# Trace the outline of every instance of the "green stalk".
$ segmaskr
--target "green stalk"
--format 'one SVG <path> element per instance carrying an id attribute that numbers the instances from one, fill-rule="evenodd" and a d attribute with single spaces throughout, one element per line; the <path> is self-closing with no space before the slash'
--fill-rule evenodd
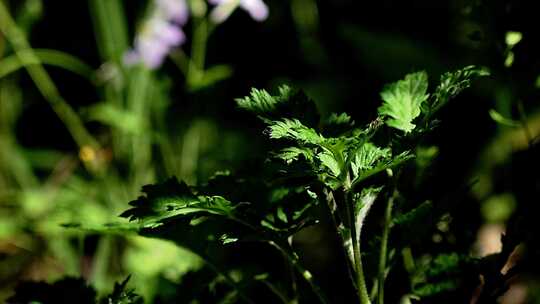
<path id="1" fill-rule="evenodd" d="M 318 285 L 314 281 L 313 276 L 310 271 L 303 267 L 300 262 L 298 255 L 287 245 L 281 245 L 274 241 L 269 241 L 268 243 L 279 251 L 287 258 L 297 271 L 304 279 L 310 286 L 312 290 L 317 297 L 321 303 L 325 304 L 329 303 L 326 297 Z"/>
<path id="2" fill-rule="evenodd" d="M 187 73 L 187 83 L 190 89 L 195 89 L 199 86 L 200 82 L 204 77 L 205 71 L 205 65 L 207 44 L 209 37 L 215 28 L 215 24 L 211 23 L 204 17 L 195 18 L 193 30 L 193 40 L 191 48 L 191 59 L 188 66 Z M 176 59 L 182 59 L 181 57 Z"/>
<path id="3" fill-rule="evenodd" d="M 397 190 L 394 190 L 391 197 L 388 199 L 385 211 L 384 218 L 384 224 L 382 237 L 380 250 L 378 270 L 378 289 L 377 304 L 384 304 L 384 286 L 386 275 L 387 249 L 388 251 L 388 240 L 391 227 L 392 212 L 394 201 L 397 195 Z"/>
<path id="4" fill-rule="evenodd" d="M 281 291 L 273 284 L 270 282 L 266 280 L 261 280 L 262 283 L 273 293 L 278 297 L 283 304 L 288 304 L 297 303 L 297 301 L 295 300 L 288 300 L 286 295 Z"/>
<path id="5" fill-rule="evenodd" d="M 79 75 L 93 81 L 92 79 L 94 71 L 91 67 L 79 59 L 69 54 L 60 51 L 48 49 L 33 49 L 34 53 L 39 59 L 38 63 L 59 67 Z M 0 64 L 0 79 L 25 67 L 24 63 L 20 61 L 16 54 L 1 59 Z"/>
<path id="6" fill-rule="evenodd" d="M 356 283 L 358 296 L 361 304 L 371 304 L 367 289 L 363 267 L 361 259 L 360 242 L 360 238 L 357 234 L 355 214 L 354 214 L 352 202 L 349 197 L 350 195 L 349 187 L 345 187 L 343 195 L 345 207 L 350 224 L 351 237 L 353 245 L 353 253 L 355 270 L 356 278 Z"/>
<path id="7" fill-rule="evenodd" d="M 92 269 L 90 277 L 90 281 L 92 284 L 98 291 L 103 292 L 107 288 L 109 283 L 108 276 L 109 262 L 112 254 L 112 250 L 113 240 L 111 236 L 104 235 L 106 236 L 102 236 L 98 242 L 96 253 L 94 256 Z"/>
<path id="8" fill-rule="evenodd" d="M 522 100 L 518 99 L 517 105 L 520 121 L 525 134 L 525 137 L 529 145 L 530 146 L 531 146 L 534 138 L 528 124 L 527 116 L 525 111 L 524 108 Z"/>
<path id="9" fill-rule="evenodd" d="M 117 0 L 91 0 L 89 3 L 95 33 L 99 51 L 102 59 L 109 61 L 118 62 L 122 57 L 128 46 L 127 37 L 127 29 L 122 3 Z"/>
<path id="10" fill-rule="evenodd" d="M 56 86 L 42 65 L 30 46 L 23 32 L 18 28 L 2 0 L 0 2 L 0 30 L 6 38 L 11 44 L 18 59 L 23 63 L 31 78 L 41 94 L 49 103 L 57 115 L 63 122 L 79 147 L 88 146 L 98 148 L 98 143 L 87 130 L 77 114 L 60 94 Z"/>
<path id="11" fill-rule="evenodd" d="M 341 241 L 342 248 L 346 263 L 347 272 L 355 290 L 358 291 L 358 286 L 357 288 L 355 276 L 353 272 L 355 268 L 351 263 L 353 262 L 349 256 L 348 249 L 346 245 L 346 240 L 343 235 L 340 231 L 340 226 L 344 224 L 338 224 L 338 217 L 339 219 L 343 218 L 343 215 L 339 213 L 339 211 L 333 192 L 328 190 L 324 190 L 327 206 L 330 212 L 332 222 L 335 228 L 339 238 Z"/>
<path id="12" fill-rule="evenodd" d="M 195 24 L 193 28 L 193 40 L 191 50 L 191 59 L 188 71 L 187 78 L 187 83 L 190 88 L 195 88 L 203 77 L 204 73 L 205 60 L 207 39 L 208 39 L 208 22 L 203 16 L 195 20 Z"/>
<path id="13" fill-rule="evenodd" d="M 96 43 L 102 62 L 107 62 L 120 70 L 120 62 L 124 53 L 128 47 L 128 42 L 127 25 L 122 2 L 117 0 L 89 0 L 88 4 L 93 26 Z M 125 86 L 119 86 L 113 82 L 109 81 L 103 88 L 104 97 L 105 101 L 112 104 L 118 108 L 123 109 L 125 105 L 124 100 Z M 129 141 L 123 132 L 113 128 L 112 130 L 112 139 L 113 151 L 116 158 L 120 159 L 128 157 L 130 149 Z M 124 72 L 125 84 L 130 81 L 130 74 Z"/>
<path id="14" fill-rule="evenodd" d="M 151 153 L 150 114 L 151 110 L 148 103 L 149 100 L 153 100 L 149 95 L 149 90 L 152 79 L 150 70 L 138 66 L 132 73 L 127 93 L 127 109 L 142 123 L 141 127 L 141 134 L 137 136 L 132 136 L 129 138 L 131 146 L 131 161 L 134 177 L 134 184 L 138 185 L 150 182 L 147 178 L 151 170 L 149 170 L 151 159 Z"/>
<path id="15" fill-rule="evenodd" d="M 236 281 L 235 281 L 226 273 L 220 270 L 216 265 L 212 263 L 208 257 L 201 254 L 197 254 L 213 272 L 214 271 L 217 275 L 222 277 L 228 285 L 234 289 L 238 294 L 241 299 L 246 303 L 250 304 L 254 304 L 255 302 L 248 297 L 242 290 Z"/>
<path id="16" fill-rule="evenodd" d="M 290 300 L 290 304 L 297 304 L 299 300 L 298 288 L 297 283 L 297 279 L 296 274 L 293 267 L 292 268 L 292 264 L 288 259 L 286 255 L 284 255 L 285 260 L 286 264 L 287 270 L 289 273 L 291 280 L 291 288 L 293 297 L 291 301 Z M 293 235 L 288 238 L 288 246 L 292 248 Z"/>

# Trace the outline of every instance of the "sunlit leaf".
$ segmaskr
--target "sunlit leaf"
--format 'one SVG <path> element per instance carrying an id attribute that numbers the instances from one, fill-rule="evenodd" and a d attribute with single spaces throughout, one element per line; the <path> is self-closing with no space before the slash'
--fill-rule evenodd
<path id="1" fill-rule="evenodd" d="M 315 130 L 304 125 L 297 119 L 284 119 L 279 121 L 273 121 L 270 125 L 268 129 L 268 133 L 272 139 L 287 139 L 296 141 L 300 143 L 309 144 L 319 144 L 324 141 L 324 137 L 315 131 Z"/>
<path id="2" fill-rule="evenodd" d="M 322 165 L 329 169 L 332 174 L 336 177 L 338 177 L 339 176 L 341 172 L 341 168 L 339 163 L 338 162 L 331 153 L 327 151 L 323 151 L 317 155 L 317 158 L 321 161 Z"/>
<path id="3" fill-rule="evenodd" d="M 314 152 L 313 149 L 304 147 L 287 147 L 275 154 L 275 158 L 276 157 L 283 160 L 288 164 L 292 163 L 294 161 L 298 161 L 301 156 L 305 159 L 309 161 L 313 161 L 314 156 Z"/>
<path id="4" fill-rule="evenodd" d="M 473 66 L 468 66 L 454 72 L 448 72 L 443 74 L 440 79 L 440 84 L 438 85 L 429 101 L 422 109 L 427 115 L 431 115 L 436 112 L 451 99 L 453 98 L 463 91 L 471 86 L 473 80 L 483 76 L 487 76 L 490 74 L 488 70 L 484 68 L 480 68 Z"/>
<path id="5" fill-rule="evenodd" d="M 278 95 L 272 95 L 265 90 L 261 90 L 253 88 L 249 96 L 236 99 L 238 106 L 256 114 L 266 122 L 285 118 L 290 119 L 296 119 L 300 121 L 304 124 L 310 127 L 316 127 L 319 122 L 319 115 L 315 103 L 302 91 L 284 85 L 279 87 Z"/>
<path id="6" fill-rule="evenodd" d="M 198 196 L 194 195 L 191 189 L 184 183 L 179 183 L 174 177 L 161 184 L 144 186 L 143 189 L 145 196 L 141 196 L 129 204 L 134 207 L 122 213 L 121 216 L 128 218 L 132 221 L 137 220 L 141 221 L 144 227 L 155 227 L 161 225 L 164 220 L 174 217 L 196 213 L 204 213 L 225 216 L 231 216 L 235 207 L 228 201 L 222 197 L 216 196 L 206 196 L 202 195 Z"/>
<path id="7" fill-rule="evenodd" d="M 354 156 L 354 160 L 350 163 L 354 178 L 362 174 L 362 172 L 373 169 L 378 162 L 385 161 L 391 157 L 391 152 L 389 148 L 380 148 L 369 142 L 362 145 L 359 150 L 357 150 Z"/>
<path id="8" fill-rule="evenodd" d="M 415 127 L 413 120 L 420 115 L 422 103 L 426 101 L 428 97 L 427 91 L 428 81 L 426 72 L 419 72 L 408 74 L 404 79 L 386 86 L 380 94 L 384 102 L 382 106 L 378 109 L 379 114 L 387 117 L 386 124 L 392 127 L 403 131 L 407 133 L 412 131 Z"/>

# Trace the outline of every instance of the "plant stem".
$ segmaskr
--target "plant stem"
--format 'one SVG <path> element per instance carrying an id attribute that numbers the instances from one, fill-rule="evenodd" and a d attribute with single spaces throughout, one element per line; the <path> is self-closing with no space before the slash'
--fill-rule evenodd
<path id="1" fill-rule="evenodd" d="M 281 302 L 285 304 L 295 303 L 297 302 L 289 301 L 287 298 L 283 292 L 282 292 L 273 284 L 272 283 L 265 280 L 260 281 L 272 292 L 279 298 Z"/>
<path id="2" fill-rule="evenodd" d="M 122 2 L 118 0 L 89 0 L 89 6 L 94 27 L 94 32 L 96 36 L 96 40 L 101 57 L 103 60 L 118 63 L 121 59 L 128 46 L 127 30 L 126 19 Z"/>
<path id="3" fill-rule="evenodd" d="M 335 228 L 339 238 L 341 241 L 343 253 L 345 258 L 347 271 L 351 280 L 354 288 L 357 292 L 358 288 L 356 282 L 355 276 L 353 274 L 353 270 L 354 266 L 350 263 L 354 263 L 349 256 L 348 249 L 346 245 L 346 240 L 343 235 L 340 231 L 340 227 L 344 224 L 338 222 L 338 218 L 342 218 L 343 216 L 339 214 L 339 212 L 336 201 L 334 197 L 333 192 L 328 190 L 324 190 L 325 199 L 330 212 L 332 222 Z"/>
<path id="4" fill-rule="evenodd" d="M 212 263 L 208 257 L 201 254 L 198 254 L 203 260 L 207 266 L 215 272 L 218 276 L 222 276 L 227 284 L 236 290 L 236 291 L 241 299 L 250 304 L 254 304 L 255 302 L 248 297 L 241 289 L 237 282 L 236 282 L 227 274 L 219 269 L 216 265 Z"/>
<path id="5" fill-rule="evenodd" d="M 57 88 L 31 48 L 24 34 L 17 26 L 12 18 L 3 2 L 4 1 L 0 1 L 0 30 L 11 44 L 16 55 L 20 61 L 24 65 L 33 81 L 41 94 L 49 103 L 57 115 L 63 122 L 79 147 L 89 146 L 95 149 L 98 148 L 98 143 L 87 130 L 77 114 L 60 94 Z"/>
<path id="6" fill-rule="evenodd" d="M 531 143 L 532 145 L 533 138 L 532 133 L 528 125 L 526 113 L 524 109 L 523 102 L 520 100 L 518 100 L 517 104 L 519 115 L 520 121 L 525 134 L 525 137 L 530 147 Z"/>
<path id="7" fill-rule="evenodd" d="M 187 81 L 188 87 L 192 89 L 197 88 L 199 81 L 204 77 L 205 63 L 207 41 L 210 34 L 213 28 L 204 17 L 200 17 L 195 20 L 195 24 L 193 30 L 193 40 L 191 50 L 191 59 L 189 63 L 189 68 L 187 72 Z"/>
<path id="8" fill-rule="evenodd" d="M 319 286 L 314 282 L 311 272 L 303 267 L 300 262 L 297 254 L 287 245 L 281 245 L 274 241 L 267 242 L 272 246 L 279 250 L 291 263 L 306 281 L 310 286 L 312 290 L 315 294 L 321 303 L 325 304 L 329 303 L 326 297 L 323 293 Z"/>
<path id="9" fill-rule="evenodd" d="M 384 218 L 384 224 L 382 237 L 380 251 L 378 270 L 378 289 L 377 304 L 384 304 L 384 286 L 386 275 L 387 249 L 388 251 L 388 240 L 391 227 L 392 212 L 394 201 L 397 196 L 397 191 L 394 187 L 394 190 L 390 198 L 388 199 L 385 211 Z"/>
<path id="10" fill-rule="evenodd" d="M 361 304 L 371 304 L 367 289 L 363 267 L 361 259 L 360 244 L 360 238 L 357 234 L 357 230 L 356 223 L 355 214 L 352 202 L 349 197 L 351 192 L 346 189 L 350 189 L 350 187 L 346 187 L 343 194 L 344 198 L 345 208 L 350 222 L 349 225 L 351 233 L 351 237 L 353 246 L 353 250 L 354 262 L 356 277 L 356 283 L 358 296 Z"/>
<path id="11" fill-rule="evenodd" d="M 293 299 L 289 302 L 292 304 L 293 303 L 298 303 L 298 299 L 299 297 L 298 292 L 297 279 L 296 274 L 293 267 L 292 268 L 292 264 L 289 260 L 285 254 L 284 257 L 286 261 L 287 271 L 289 272 L 291 280 L 292 298 Z M 293 237 L 294 236 L 290 236 L 287 241 L 288 241 L 289 246 L 292 247 Z"/>

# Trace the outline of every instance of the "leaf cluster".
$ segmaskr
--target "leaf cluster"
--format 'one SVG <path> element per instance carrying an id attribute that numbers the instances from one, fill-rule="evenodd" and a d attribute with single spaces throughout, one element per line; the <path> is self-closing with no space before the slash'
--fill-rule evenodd
<path id="1" fill-rule="evenodd" d="M 360 233 L 369 210 L 388 185 L 396 188 L 395 179 L 391 185 L 390 179 L 369 183 L 373 178 L 384 172 L 390 177 L 415 156 L 415 149 L 400 143 L 407 138 L 415 138 L 429 130 L 432 115 L 445 103 L 468 86 L 473 78 L 486 74 L 483 70 L 468 66 L 462 70 L 444 74 L 433 93 L 428 93 L 428 78 L 426 72 L 417 72 L 384 87 L 381 93 L 382 102 L 375 120 L 365 125 L 359 125 L 346 113 L 337 114 L 321 119 L 314 102 L 301 91 L 282 85 L 275 96 L 264 90 L 252 89 L 249 96 L 237 99 L 238 106 L 257 115 L 266 125 L 264 133 L 274 144 L 266 162 L 234 173 L 220 172 L 203 184 L 191 186 L 172 178 L 162 183 L 144 186 L 142 195 L 130 203 L 131 208 L 120 215 L 134 223 L 131 229 L 147 236 L 169 239 L 207 257 L 211 246 L 229 247 L 239 242 L 264 242 L 270 244 L 288 244 L 288 238 L 309 225 L 317 223 L 320 219 L 315 210 L 321 202 L 327 204 L 344 248 L 352 265 L 359 265 L 359 254 L 353 251 L 360 240 Z M 406 225 L 420 218 L 430 209 L 430 205 L 423 204 L 393 220 L 393 224 Z M 295 266 L 300 267 L 293 253 L 281 248 Z M 422 288 L 444 288 L 427 283 L 415 291 L 419 294 L 433 293 L 418 291 Z M 448 270 L 451 263 L 441 258 L 437 265 Z M 388 195 L 392 201 L 400 193 L 393 188 Z M 385 124 L 389 128 L 386 137 L 379 135 Z"/>

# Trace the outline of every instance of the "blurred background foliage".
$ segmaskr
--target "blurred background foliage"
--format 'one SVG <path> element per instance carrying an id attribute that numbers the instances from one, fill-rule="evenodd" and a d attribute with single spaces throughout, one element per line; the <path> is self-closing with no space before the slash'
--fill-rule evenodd
<path id="1" fill-rule="evenodd" d="M 384 84 L 399 79 L 408 72 L 425 69 L 434 81 L 444 72 L 472 64 L 488 67 L 492 76 L 479 82 L 442 112 L 441 125 L 418 152 L 417 164 L 429 178 L 421 185 L 409 185 L 417 200 L 427 197 L 441 198 L 469 184 L 472 188 L 449 205 L 440 204 L 430 228 L 403 254 L 417 265 L 401 272 L 429 267 L 430 263 L 455 264 L 455 256 L 436 256 L 447 251 L 481 257 L 501 250 L 500 235 L 515 218 L 530 217 L 538 207 L 538 157 L 529 146 L 540 132 L 540 68 L 537 15 L 530 0 L 406 1 L 382 0 L 368 3 L 343 0 L 316 0 L 266 1 L 270 14 L 265 22 L 253 22 L 245 12 L 237 10 L 225 22 L 209 29 L 206 16 L 211 7 L 203 0 L 188 0 L 192 17 L 185 26 L 186 44 L 172 51 L 160 69 L 149 69 L 139 65 L 126 65 L 123 59 L 152 4 L 148 1 L 94 0 L 82 1 L 0 0 L 0 293 L 0 299 L 7 298 L 18 280 L 55 280 L 66 275 L 84 277 L 102 294 L 111 291 L 113 283 L 132 273 L 132 284 L 147 301 L 171 291 L 180 280 L 189 281 L 204 264 L 199 257 L 171 243 L 122 234 L 101 236 L 63 228 L 61 224 L 76 222 L 96 225 L 119 220 L 117 216 L 139 195 L 140 187 L 174 175 L 190 184 L 205 181 L 217 171 L 244 167 L 268 144 L 261 134 L 260 122 L 235 108 L 234 98 L 246 95 L 251 87 L 274 88 L 285 82 L 304 89 L 324 114 L 346 111 L 357 121 L 370 122 L 380 101 L 378 94 Z M 336 304 L 347 299 L 346 271 L 332 269 L 340 253 L 325 223 L 321 227 L 311 228 L 295 237 L 295 246 L 306 255 L 305 262 L 317 276 Z M 534 277 L 516 283 L 517 300 L 522 286 L 539 286 Z M 419 286 L 426 280 L 425 274 L 413 277 L 411 284 Z M 532 287 L 526 290 L 530 301 L 539 300 Z M 412 235 L 395 233 L 396 242 Z M 524 221 L 533 232 L 533 221 Z M 345 274 L 336 280 L 335 271 Z"/>

